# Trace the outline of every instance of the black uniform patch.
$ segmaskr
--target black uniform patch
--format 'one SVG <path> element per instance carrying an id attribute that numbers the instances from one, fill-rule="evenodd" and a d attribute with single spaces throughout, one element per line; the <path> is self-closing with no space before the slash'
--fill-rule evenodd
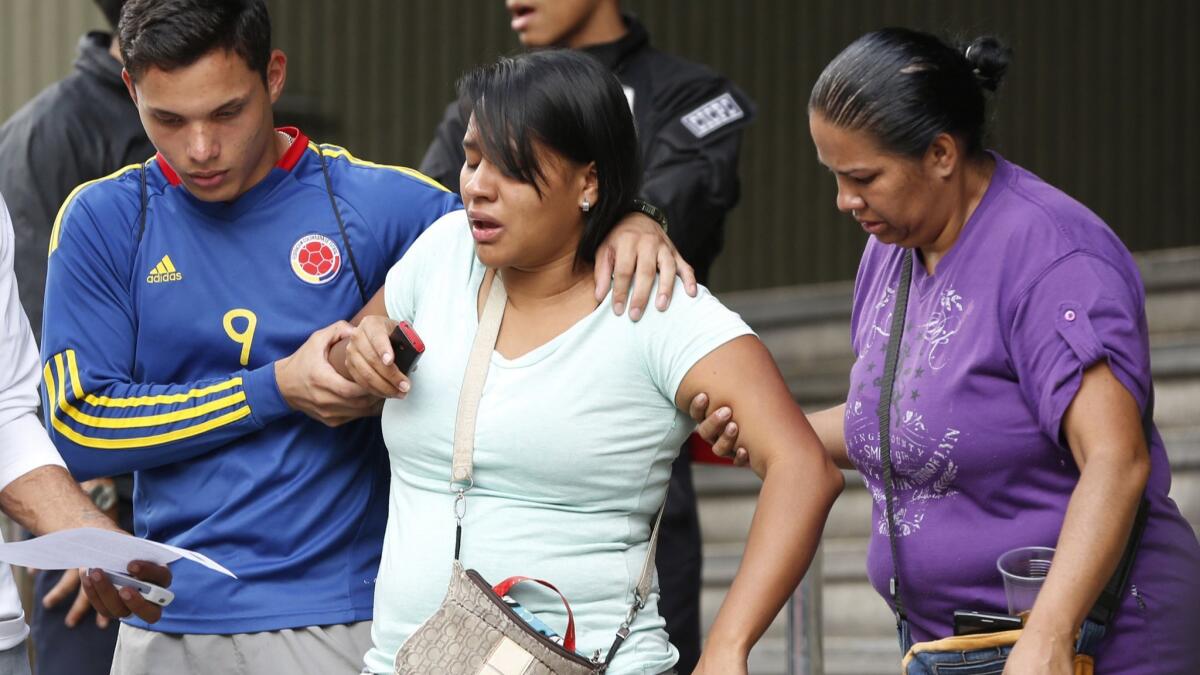
<path id="1" fill-rule="evenodd" d="M 700 106 L 682 117 L 681 122 L 696 138 L 701 138 L 726 125 L 743 118 L 745 114 L 730 93 L 726 92 Z"/>

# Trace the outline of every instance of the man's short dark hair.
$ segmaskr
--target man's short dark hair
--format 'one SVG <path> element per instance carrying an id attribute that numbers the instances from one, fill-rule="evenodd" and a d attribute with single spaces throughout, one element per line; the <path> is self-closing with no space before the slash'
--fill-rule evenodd
<path id="1" fill-rule="evenodd" d="M 151 67 L 167 71 L 191 65 L 212 50 L 219 48 L 234 52 L 244 59 L 250 69 L 259 72 L 265 82 L 271 47 L 270 19 L 263 0 L 127 0 L 122 11 L 119 29 L 122 55 L 126 69 L 134 79 Z"/>
<path id="2" fill-rule="evenodd" d="M 112 32 L 116 32 L 119 23 L 122 7 L 127 0 L 93 0 L 94 3 L 104 16 Z"/>

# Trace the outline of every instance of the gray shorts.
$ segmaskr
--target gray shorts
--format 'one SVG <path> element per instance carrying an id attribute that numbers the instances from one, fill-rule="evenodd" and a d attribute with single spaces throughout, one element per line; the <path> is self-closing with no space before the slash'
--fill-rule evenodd
<path id="1" fill-rule="evenodd" d="M 111 675 L 266 675 L 271 674 L 321 675 L 358 674 L 362 668 L 364 655 L 371 645 L 371 621 L 363 621 L 349 624 L 300 628 L 266 632 L 227 635 L 171 634 L 144 630 L 125 624 L 121 625 L 112 665 Z"/>
<path id="2" fill-rule="evenodd" d="M 26 641 L 23 639 L 20 643 L 6 650 L 0 651 L 0 675 L 30 675 L 31 672 L 28 658 Z"/>

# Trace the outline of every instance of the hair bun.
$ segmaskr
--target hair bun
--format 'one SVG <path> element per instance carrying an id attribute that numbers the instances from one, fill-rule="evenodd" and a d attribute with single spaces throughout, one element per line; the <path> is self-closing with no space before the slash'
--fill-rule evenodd
<path id="1" fill-rule="evenodd" d="M 995 92 L 1004 77 L 1012 57 L 1012 50 L 998 39 L 992 36 L 982 36 L 974 39 L 965 48 L 963 54 L 978 81 L 983 88 Z"/>

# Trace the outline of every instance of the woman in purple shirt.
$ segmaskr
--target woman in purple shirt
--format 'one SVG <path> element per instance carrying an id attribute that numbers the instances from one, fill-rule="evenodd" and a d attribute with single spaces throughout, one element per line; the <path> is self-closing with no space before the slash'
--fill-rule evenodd
<path id="1" fill-rule="evenodd" d="M 1059 190 L 982 146 L 986 90 L 995 91 L 1012 53 L 992 38 L 979 38 L 962 51 L 926 34 L 891 28 L 861 36 L 829 64 L 812 90 L 808 119 L 820 162 L 836 175 L 838 206 L 871 234 L 856 277 L 851 332 L 855 354 L 847 403 L 809 417 L 838 466 L 859 470 L 875 498 L 868 577 L 894 609 L 888 586 L 894 568 L 887 527 L 877 405 L 903 256 L 915 254 L 893 395 L 890 432 L 899 585 L 913 641 L 951 636 L 954 610 L 1007 611 L 996 559 L 1005 550 L 1032 545 L 1056 547 L 1054 563 L 1004 673 L 1071 673 L 1076 633 L 1117 565 L 1143 496 L 1150 511 L 1131 576 L 1096 654 L 1096 673 L 1200 674 L 1200 545 L 1168 494 L 1171 480 L 1166 450 L 1151 420 L 1153 399 L 1143 284 L 1130 253 L 1099 217 Z M 736 447 L 728 433 L 717 450 Z"/>

